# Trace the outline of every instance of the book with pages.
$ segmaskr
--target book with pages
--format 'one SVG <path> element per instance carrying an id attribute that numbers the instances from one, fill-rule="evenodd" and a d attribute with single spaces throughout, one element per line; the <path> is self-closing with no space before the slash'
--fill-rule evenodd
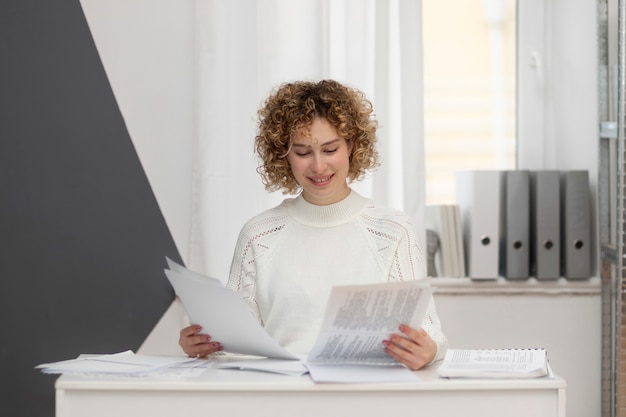
<path id="1" fill-rule="evenodd" d="M 438 369 L 438 373 L 441 377 L 456 378 L 531 378 L 548 376 L 550 372 L 545 349 L 539 348 L 528 349 L 524 348 L 516 349 L 449 349 L 442 363 Z"/>

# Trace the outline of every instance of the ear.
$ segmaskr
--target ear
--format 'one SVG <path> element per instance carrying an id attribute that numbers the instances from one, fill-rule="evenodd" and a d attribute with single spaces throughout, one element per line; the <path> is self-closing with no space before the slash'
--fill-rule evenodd
<path id="1" fill-rule="evenodd" d="M 355 141 L 346 139 L 346 142 L 348 147 L 348 151 L 351 156 L 354 146 L 354 142 Z"/>

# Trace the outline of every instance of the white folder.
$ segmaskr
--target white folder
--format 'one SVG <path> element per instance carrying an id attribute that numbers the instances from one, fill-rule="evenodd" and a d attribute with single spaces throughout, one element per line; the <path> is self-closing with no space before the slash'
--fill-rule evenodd
<path id="1" fill-rule="evenodd" d="M 463 226 L 464 244 L 466 255 L 467 271 L 470 278 L 477 280 L 485 280 L 496 279 L 501 275 L 500 265 L 504 210 L 503 203 L 504 171 L 457 171 L 456 186 L 457 203 L 460 209 Z"/>
<path id="2" fill-rule="evenodd" d="M 528 170 L 516 170 L 514 171 L 506 171 L 506 180 L 505 193 L 506 197 L 505 230 L 505 262 L 504 271 L 506 279 L 525 279 L 529 278 L 530 263 L 530 241 L 529 237 L 530 231 L 530 179 Z"/>
<path id="3" fill-rule="evenodd" d="M 531 264 L 532 268 L 531 272 L 538 280 L 557 279 L 561 276 L 560 270 L 561 262 L 561 248 L 560 183 L 560 171 L 531 171 Z"/>

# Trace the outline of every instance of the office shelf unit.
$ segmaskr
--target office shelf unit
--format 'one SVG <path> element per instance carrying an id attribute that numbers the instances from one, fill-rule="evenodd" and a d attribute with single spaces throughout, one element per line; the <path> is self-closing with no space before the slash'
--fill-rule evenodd
<path id="1" fill-rule="evenodd" d="M 625 174 L 624 166 L 625 156 L 626 86 L 626 0 L 598 0 L 599 97 L 600 139 L 598 191 L 599 201 L 599 233 L 601 254 L 602 321 L 602 417 L 626 416 L 626 350 L 622 344 L 626 344 L 626 298 L 624 294 L 626 274 L 624 268 L 625 224 L 625 207 L 624 196 Z"/>

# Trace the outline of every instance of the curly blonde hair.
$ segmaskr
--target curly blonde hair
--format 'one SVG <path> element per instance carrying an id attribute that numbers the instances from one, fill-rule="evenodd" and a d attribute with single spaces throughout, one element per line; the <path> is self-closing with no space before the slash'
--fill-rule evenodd
<path id="1" fill-rule="evenodd" d="M 353 143 L 349 159 L 348 180 L 353 181 L 362 179 L 368 171 L 375 169 L 379 164 L 379 157 L 376 147 L 377 138 L 376 133 L 378 122 L 374 119 L 372 104 L 361 91 L 343 85 L 333 80 L 323 80 L 318 82 L 301 81 L 282 84 L 273 91 L 258 112 L 259 119 L 258 134 L 255 138 L 255 150 L 261 161 L 257 171 L 261 176 L 266 189 L 270 191 L 283 190 L 283 194 L 296 194 L 300 189 L 300 185 L 296 182 L 287 159 L 287 155 L 291 149 L 292 140 L 297 131 L 303 128 L 309 128 L 315 118 L 324 118 L 335 128 L 341 137 Z"/>

